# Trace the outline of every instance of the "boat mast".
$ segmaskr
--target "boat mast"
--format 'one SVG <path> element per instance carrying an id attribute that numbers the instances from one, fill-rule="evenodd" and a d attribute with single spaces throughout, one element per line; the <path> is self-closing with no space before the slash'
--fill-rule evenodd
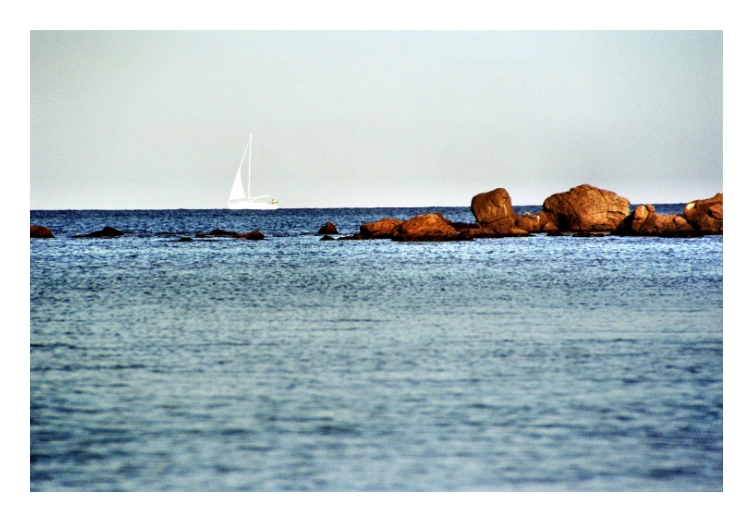
<path id="1" fill-rule="evenodd" d="M 249 202 L 251 200 L 250 193 L 251 195 L 250 185 L 251 163 L 251 151 L 252 133 L 250 134 L 249 143 L 249 155 L 248 176 L 248 191 L 247 198 Z"/>

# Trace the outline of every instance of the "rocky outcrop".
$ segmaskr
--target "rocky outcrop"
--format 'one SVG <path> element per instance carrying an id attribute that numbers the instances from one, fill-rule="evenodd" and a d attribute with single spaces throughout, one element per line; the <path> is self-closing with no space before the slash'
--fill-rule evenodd
<path id="1" fill-rule="evenodd" d="M 478 194 L 472 198 L 471 205 L 471 210 L 478 223 L 484 225 L 492 223 L 499 220 L 515 217 L 512 208 L 511 198 L 505 188 L 498 188 L 492 191 Z"/>
<path id="2" fill-rule="evenodd" d="M 110 238 L 117 237 L 125 235 L 125 233 L 114 228 L 107 226 L 101 230 L 92 232 L 87 234 L 78 235 L 72 236 L 75 238 Z"/>
<path id="3" fill-rule="evenodd" d="M 239 234 L 238 235 L 239 238 L 250 240 L 261 240 L 265 239 L 265 237 L 263 233 L 262 233 L 258 230 L 253 230 L 252 232 Z"/>
<path id="4" fill-rule="evenodd" d="M 214 229 L 207 235 L 200 234 L 196 234 L 196 238 L 203 237 L 223 237 L 239 239 L 258 240 L 262 240 L 266 237 L 258 230 L 254 230 L 250 232 L 246 233 L 240 233 L 232 231 L 228 231 L 220 229 Z"/>
<path id="5" fill-rule="evenodd" d="M 368 239 L 382 239 L 391 238 L 394 230 L 399 225 L 404 222 L 401 220 L 390 218 L 386 218 L 373 222 L 364 223 L 360 228 L 360 237 Z"/>
<path id="6" fill-rule="evenodd" d="M 686 237 L 694 235 L 695 231 L 688 223 L 683 216 L 672 214 L 657 214 L 653 205 L 639 205 L 635 209 L 626 219 L 622 221 L 618 227 L 612 234 L 617 235 L 646 236 L 679 237 Z"/>
<path id="7" fill-rule="evenodd" d="M 432 213 L 417 216 L 403 222 L 395 227 L 392 236 L 393 240 L 398 241 L 449 241 L 469 239 L 467 235 L 458 233 L 440 213 Z"/>
<path id="8" fill-rule="evenodd" d="M 336 227 L 333 223 L 328 221 L 325 225 L 321 227 L 317 233 L 317 235 L 326 235 L 335 234 L 335 235 L 339 234 L 339 233 Z"/>
<path id="9" fill-rule="evenodd" d="M 584 184 L 571 189 L 567 192 L 554 194 L 544 201 L 543 210 L 551 215 L 558 229 L 562 231 L 609 232 L 616 230 L 619 225 L 629 214 L 629 201 L 615 193 L 589 185 Z"/>
<path id="10" fill-rule="evenodd" d="M 51 231 L 47 227 L 41 226 L 30 226 L 30 238 L 53 238 L 55 237 Z"/>
<path id="11" fill-rule="evenodd" d="M 692 201 L 686 205 L 683 212 L 683 216 L 688 223 L 697 231 L 702 234 L 723 234 L 723 194 L 719 193 L 711 198 Z"/>
<path id="12" fill-rule="evenodd" d="M 221 229 L 215 229 L 208 233 L 210 234 L 207 235 L 214 237 L 225 237 L 238 238 L 239 234 L 236 232 L 223 230 Z"/>

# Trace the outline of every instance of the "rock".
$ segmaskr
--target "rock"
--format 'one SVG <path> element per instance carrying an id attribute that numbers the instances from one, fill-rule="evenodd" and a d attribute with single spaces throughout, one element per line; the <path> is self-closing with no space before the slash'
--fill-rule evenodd
<path id="1" fill-rule="evenodd" d="M 320 240 L 321 241 L 330 241 L 334 240 L 334 238 L 328 235 L 324 235 Z"/>
<path id="2" fill-rule="evenodd" d="M 176 241 L 181 242 L 190 242 L 194 240 L 190 237 L 187 237 L 185 236 L 180 238 Z"/>
<path id="3" fill-rule="evenodd" d="M 559 230 L 557 226 L 554 222 L 550 221 L 543 224 L 540 231 L 549 233 L 552 232 L 559 232 Z"/>
<path id="4" fill-rule="evenodd" d="M 629 201 L 612 192 L 589 185 L 583 184 L 564 193 L 558 193 L 549 197 L 544 201 L 543 210 L 551 215 L 559 230 L 566 231 L 594 231 L 613 232 L 629 213 Z"/>
<path id="5" fill-rule="evenodd" d="M 30 226 L 30 238 L 53 238 L 55 237 L 51 231 L 47 227 L 41 226 Z"/>
<path id="6" fill-rule="evenodd" d="M 503 219 L 513 217 L 513 213 L 511 199 L 507 191 L 503 188 L 498 188 L 492 191 L 478 194 L 472 198 L 471 205 L 471 210 L 476 218 L 477 222 L 483 225 L 488 224 Z"/>
<path id="7" fill-rule="evenodd" d="M 448 224 L 453 227 L 456 231 L 460 232 L 463 231 L 467 231 L 472 228 L 477 228 L 480 226 L 476 223 L 454 222 L 449 222 Z"/>
<path id="8" fill-rule="evenodd" d="M 218 237 L 226 237 L 239 238 L 240 236 L 237 232 L 227 231 L 220 229 L 215 229 L 208 233 L 209 236 Z"/>
<path id="9" fill-rule="evenodd" d="M 336 227 L 333 223 L 328 221 L 325 225 L 321 227 L 317 233 L 317 235 L 320 235 L 339 234 L 339 233 Z"/>
<path id="10" fill-rule="evenodd" d="M 479 226 L 475 228 L 469 228 L 466 232 L 470 237 L 475 239 L 488 238 L 492 238 L 501 237 L 495 231 L 490 228 L 482 226 Z"/>
<path id="11" fill-rule="evenodd" d="M 396 241 L 449 241 L 466 239 L 466 236 L 460 236 L 456 231 L 440 213 L 430 213 L 417 216 L 403 222 L 394 228 L 392 238 Z"/>
<path id="12" fill-rule="evenodd" d="M 241 238 L 249 240 L 261 240 L 265 239 L 265 237 L 263 233 L 262 233 L 258 230 L 254 230 L 251 232 L 237 235 Z"/>
<path id="13" fill-rule="evenodd" d="M 374 222 L 363 223 L 360 228 L 360 237 L 371 239 L 380 239 L 391 238 L 395 228 L 404 221 L 392 218 L 385 218 Z"/>
<path id="14" fill-rule="evenodd" d="M 697 231 L 703 234 L 723 234 L 723 194 L 719 193 L 712 197 L 713 198 L 692 201 L 686 205 L 683 212 L 683 216 L 690 226 Z"/>
<path id="15" fill-rule="evenodd" d="M 528 232 L 536 232 L 540 231 L 541 224 L 540 223 L 541 220 L 540 217 L 532 215 L 529 213 L 525 213 L 521 216 L 517 215 L 515 219 L 515 226 L 524 230 Z"/>
<path id="16" fill-rule="evenodd" d="M 480 225 L 461 232 L 472 238 L 491 238 L 514 237 L 523 237 L 532 235 L 526 230 L 515 226 L 515 222 L 514 218 L 507 218 L 485 225 Z"/>
<path id="17" fill-rule="evenodd" d="M 694 231 L 682 215 L 670 214 L 659 214 L 655 212 L 655 208 L 651 205 L 639 205 L 618 227 L 612 234 L 617 235 L 646 236 L 679 237 L 677 236 L 686 237 L 693 235 Z"/>
<path id="18" fill-rule="evenodd" d="M 121 236 L 125 234 L 124 232 L 118 230 L 108 226 L 105 226 L 102 230 L 93 232 L 87 234 L 72 236 L 75 238 L 109 238 Z"/>
<path id="19" fill-rule="evenodd" d="M 581 238 L 605 237 L 605 233 L 591 232 L 586 232 L 580 231 L 582 232 L 577 232 L 572 235 L 572 237 Z"/>
<path id="20" fill-rule="evenodd" d="M 551 230 L 553 231 L 548 231 L 546 235 L 548 236 L 555 237 L 563 236 L 566 235 L 562 232 L 558 230 Z"/>

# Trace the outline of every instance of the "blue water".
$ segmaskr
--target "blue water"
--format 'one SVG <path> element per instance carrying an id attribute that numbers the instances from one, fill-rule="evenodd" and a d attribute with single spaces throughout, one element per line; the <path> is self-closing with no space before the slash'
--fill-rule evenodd
<path id="1" fill-rule="evenodd" d="M 454 221 L 474 221 L 468 208 L 394 209 L 282 209 L 272 212 L 212 210 L 132 211 L 31 211 L 30 223 L 48 226 L 57 238 L 30 242 L 30 490 L 265 491 L 456 491 L 579 490 L 718 491 L 723 489 L 722 236 L 683 239 L 619 237 L 584 238 L 535 236 L 450 243 L 399 243 L 388 241 L 320 241 L 315 232 L 328 220 L 349 235 L 365 221 L 439 211 Z M 227 239 L 176 240 L 218 228 L 243 232 L 260 229 L 266 241 Z M 75 239 L 70 236 L 100 229 L 108 225 L 132 234 L 114 239 Z M 681 212 L 682 206 L 656 206 L 659 212 Z"/>

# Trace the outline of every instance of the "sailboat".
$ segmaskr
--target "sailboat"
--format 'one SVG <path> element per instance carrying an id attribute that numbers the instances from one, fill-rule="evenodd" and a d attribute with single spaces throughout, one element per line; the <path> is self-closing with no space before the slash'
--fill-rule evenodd
<path id="1" fill-rule="evenodd" d="M 258 201 L 263 198 L 269 198 L 269 195 L 251 197 L 250 192 L 251 162 L 251 152 L 252 134 L 250 134 L 249 141 L 244 152 L 232 186 L 227 206 L 229 209 L 240 210 L 248 209 L 253 210 L 276 210 L 279 204 L 273 198 L 270 202 Z M 246 154 L 248 151 L 248 196 L 246 196 L 243 185 L 241 176 L 241 172 Z"/>

